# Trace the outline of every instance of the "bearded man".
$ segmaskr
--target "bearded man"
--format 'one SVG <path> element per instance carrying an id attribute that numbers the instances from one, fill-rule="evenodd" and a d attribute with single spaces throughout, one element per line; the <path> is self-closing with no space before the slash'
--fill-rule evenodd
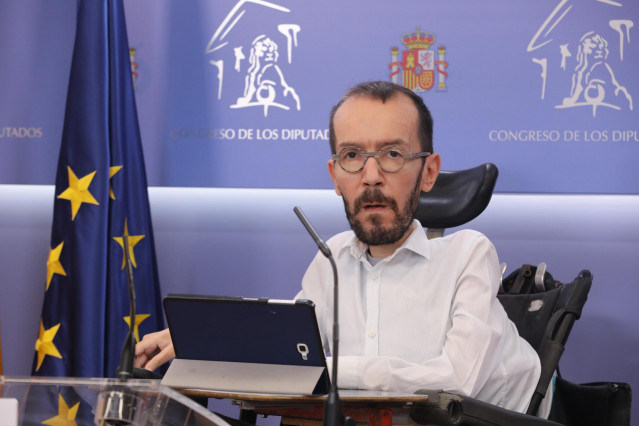
<path id="1" fill-rule="evenodd" d="M 352 231 L 341 233 L 326 241 L 336 261 L 340 286 L 339 290 L 340 345 L 338 387 L 343 388 L 404 392 L 412 392 L 422 389 L 440 389 L 474 397 L 508 409 L 525 412 L 540 375 L 540 362 L 534 349 L 520 336 L 496 297 L 500 280 L 499 262 L 495 249 L 485 236 L 475 231 L 463 230 L 445 237 L 428 240 L 420 223 L 413 218 L 421 191 L 428 192 L 433 186 L 440 169 L 440 156 L 432 148 L 433 120 L 421 97 L 409 90 L 389 82 L 367 82 L 352 88 L 332 110 L 329 127 L 332 155 L 327 165 L 337 193 L 341 196 Z M 298 297 L 314 301 L 325 348 L 330 348 L 332 340 L 333 280 L 330 262 L 319 252 L 307 270 Z"/>

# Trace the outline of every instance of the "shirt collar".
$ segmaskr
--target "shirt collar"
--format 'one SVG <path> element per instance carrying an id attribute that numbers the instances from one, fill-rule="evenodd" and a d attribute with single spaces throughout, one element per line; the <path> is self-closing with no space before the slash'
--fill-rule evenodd
<path id="1" fill-rule="evenodd" d="M 398 253 L 404 250 L 409 250 L 427 259 L 430 257 L 430 243 L 421 224 L 417 219 L 413 219 L 411 226 L 413 231 L 404 243 L 389 258 L 393 257 Z M 339 252 L 338 257 L 342 256 L 347 252 L 357 259 L 365 259 L 368 246 L 357 239 L 353 232 Z"/>

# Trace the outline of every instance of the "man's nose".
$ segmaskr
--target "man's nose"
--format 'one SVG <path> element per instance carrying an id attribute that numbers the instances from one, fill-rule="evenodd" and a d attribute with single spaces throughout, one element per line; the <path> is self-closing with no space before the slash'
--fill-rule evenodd
<path id="1" fill-rule="evenodd" d="M 383 172 L 375 158 L 371 156 L 371 157 L 366 158 L 364 166 L 362 170 L 362 180 L 365 185 L 372 186 L 378 186 L 382 184 L 383 180 Z"/>

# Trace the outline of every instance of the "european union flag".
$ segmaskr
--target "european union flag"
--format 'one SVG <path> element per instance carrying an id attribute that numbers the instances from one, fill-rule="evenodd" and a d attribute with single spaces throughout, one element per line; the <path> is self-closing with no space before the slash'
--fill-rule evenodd
<path id="1" fill-rule="evenodd" d="M 129 299 L 123 250 L 128 250 L 133 264 L 136 293 L 135 337 L 163 328 L 163 320 L 145 171 L 132 82 L 131 66 L 122 0 L 79 0 L 78 5 L 77 25 L 60 153 L 57 170 L 51 243 L 47 264 L 46 288 L 39 333 L 35 346 L 33 374 L 47 376 L 114 377 L 129 325 Z M 124 242 L 125 234 L 128 238 L 127 248 Z"/>

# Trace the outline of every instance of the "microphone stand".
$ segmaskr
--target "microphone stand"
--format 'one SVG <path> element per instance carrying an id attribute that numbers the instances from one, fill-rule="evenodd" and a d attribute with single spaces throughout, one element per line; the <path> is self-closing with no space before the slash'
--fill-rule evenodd
<path id="1" fill-rule="evenodd" d="M 333 299 L 334 304 L 333 315 L 333 337 L 332 366 L 331 383 L 325 406 L 324 415 L 324 426 L 330 426 L 355 425 L 353 418 L 343 416 L 337 385 L 337 376 L 338 364 L 339 346 L 338 289 L 338 277 L 336 263 L 329 248 L 319 236 L 302 211 L 299 207 L 294 207 L 294 211 L 324 256 L 330 261 L 333 273 L 334 287 Z"/>
<path id="2" fill-rule="evenodd" d="M 134 391 L 124 385 L 132 376 L 135 347 L 134 331 L 135 325 L 135 294 L 132 263 L 129 252 L 128 235 L 123 235 L 123 242 L 130 306 L 130 314 L 129 329 L 122 348 L 120 363 L 116 371 L 116 376 L 122 384 L 103 391 L 98 395 L 98 403 L 96 407 L 95 420 L 96 424 L 131 425 L 144 423 L 144 400 Z"/>
<path id="3" fill-rule="evenodd" d="M 334 282 L 334 299 L 333 340 L 331 384 L 325 407 L 324 422 L 324 426 L 338 426 L 351 424 L 351 419 L 344 416 L 341 407 L 341 401 L 339 397 L 337 385 L 337 374 L 339 350 L 338 294 L 338 278 L 336 265 L 334 259 L 327 246 L 326 247 L 329 252 L 328 260 L 330 261 L 333 272 Z"/>
<path id="4" fill-rule="evenodd" d="M 132 262 L 128 248 L 128 236 L 123 234 L 123 242 L 125 258 L 126 274 L 130 304 L 129 329 L 122 348 L 120 364 L 117 370 L 117 376 L 119 380 L 124 382 L 132 377 L 133 366 L 135 347 L 134 333 L 136 312 L 135 307 L 136 302 L 135 293 Z"/>

